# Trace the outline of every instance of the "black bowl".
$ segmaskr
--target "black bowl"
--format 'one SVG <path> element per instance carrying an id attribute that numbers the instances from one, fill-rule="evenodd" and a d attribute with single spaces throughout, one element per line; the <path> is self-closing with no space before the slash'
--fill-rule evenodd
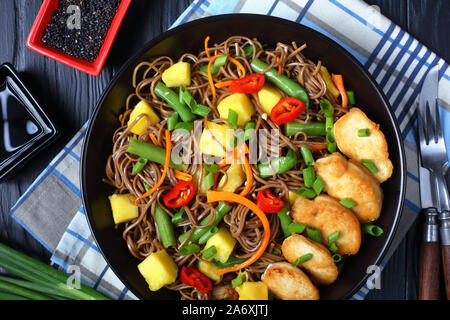
<path id="1" fill-rule="evenodd" d="M 372 120 L 379 124 L 388 141 L 390 157 L 394 166 L 393 176 L 382 185 L 385 197 L 381 217 L 376 223 L 386 231 L 378 238 L 366 237 L 358 254 L 348 259 L 342 273 L 334 284 L 320 288 L 321 299 L 342 299 L 351 297 L 365 282 L 368 276 L 367 269 L 370 265 L 379 265 L 390 244 L 397 227 L 403 203 L 405 186 L 405 164 L 403 144 L 397 123 L 388 101 L 379 87 L 361 64 L 339 45 L 312 29 L 283 19 L 260 15 L 236 14 L 209 17 L 188 23 L 167 31 L 146 44 L 139 52 L 129 59 L 112 80 L 104 92 L 97 105 L 89 123 L 83 149 L 81 173 L 82 197 L 90 227 L 97 243 L 106 260 L 116 274 L 135 295 L 143 299 L 176 299 L 179 295 L 165 288 L 152 293 L 137 268 L 139 261 L 130 254 L 120 232 L 114 228 L 108 197 L 115 190 L 101 181 L 105 176 L 105 165 L 112 148 L 112 135 L 119 125 L 118 116 L 123 111 L 126 98 L 133 90 L 130 84 L 134 67 L 143 60 L 149 60 L 162 55 L 169 55 L 176 59 L 186 52 L 198 53 L 202 50 L 204 38 L 208 35 L 214 35 L 213 41 L 221 41 L 230 36 L 238 34 L 256 38 L 272 47 L 279 41 L 289 43 L 294 40 L 299 44 L 307 43 L 308 47 L 303 53 L 313 61 L 321 60 L 332 72 L 344 74 L 347 89 L 352 88 L 356 93 L 358 105 L 365 111 Z"/>

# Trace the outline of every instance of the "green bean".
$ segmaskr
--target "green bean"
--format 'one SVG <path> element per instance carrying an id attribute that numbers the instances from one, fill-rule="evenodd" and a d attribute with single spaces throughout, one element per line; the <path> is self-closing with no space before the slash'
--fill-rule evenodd
<path id="1" fill-rule="evenodd" d="M 219 228 L 215 227 L 211 229 L 203 235 L 202 235 L 198 241 L 199 244 L 203 244 L 207 242 L 214 234 L 218 232 L 218 229 Z"/>
<path id="2" fill-rule="evenodd" d="M 188 220 L 188 217 L 185 211 L 183 210 L 181 211 L 180 211 L 173 216 L 171 220 L 172 223 L 175 224 Z"/>
<path id="3" fill-rule="evenodd" d="M 158 202 L 155 207 L 155 219 L 158 230 L 159 235 L 162 243 L 165 248 L 172 247 L 176 246 L 176 240 L 174 235 L 174 231 L 172 223 L 171 223 L 169 215 L 160 207 Z"/>
<path id="4" fill-rule="evenodd" d="M 194 123 L 192 122 L 178 122 L 175 127 L 175 130 L 184 130 L 188 132 L 192 131 L 194 126 Z"/>
<path id="5" fill-rule="evenodd" d="M 304 183 L 306 187 L 311 188 L 313 185 L 316 178 L 315 172 L 313 167 L 308 167 L 304 169 L 303 168 L 302 172 Z"/>
<path id="6" fill-rule="evenodd" d="M 246 258 L 238 258 L 233 255 L 231 255 L 225 263 L 223 263 L 214 259 L 210 262 L 215 266 L 221 268 L 222 268 L 230 267 L 244 262 L 248 259 Z"/>
<path id="7" fill-rule="evenodd" d="M 187 244 L 182 247 L 179 251 L 178 253 L 182 256 L 186 256 L 200 251 L 200 247 L 196 244 L 192 243 L 193 244 Z"/>
<path id="8" fill-rule="evenodd" d="M 305 103 L 307 110 L 309 106 L 309 98 L 307 92 L 296 82 L 292 80 L 283 74 L 276 76 L 278 71 L 276 69 L 272 68 L 265 73 L 265 78 L 274 84 L 289 96 L 296 98 L 300 100 Z M 252 60 L 250 65 L 253 71 L 259 73 L 265 70 L 269 67 L 266 63 L 256 58 Z"/>
<path id="9" fill-rule="evenodd" d="M 283 207 L 281 211 L 276 214 L 278 215 L 280 222 L 281 228 L 283 232 L 285 237 L 289 237 L 291 234 L 288 229 L 292 222 L 292 220 L 289 214 L 288 213 L 290 209 L 290 205 L 289 202 L 285 202 Z"/>
<path id="10" fill-rule="evenodd" d="M 179 96 L 172 90 L 166 86 L 160 81 L 156 85 L 154 91 L 156 95 L 167 102 L 169 106 L 177 112 L 182 120 L 182 121 L 187 122 L 193 121 L 195 119 L 195 115 L 191 111 L 186 105 L 180 102 Z"/>
<path id="11" fill-rule="evenodd" d="M 216 216 L 214 221 L 209 227 L 205 228 L 195 228 L 189 240 L 190 242 L 194 242 L 198 240 L 205 234 L 211 230 L 218 225 L 225 215 L 232 209 L 231 205 L 225 202 L 219 202 L 215 209 L 216 211 Z M 207 225 L 211 216 L 211 214 L 201 220 L 199 224 L 202 226 Z M 178 240 L 182 243 L 189 235 L 190 231 L 188 231 L 179 236 Z"/>
<path id="12" fill-rule="evenodd" d="M 179 120 L 178 119 L 178 114 L 177 112 L 173 112 L 172 114 L 168 116 L 167 121 L 167 126 L 170 131 L 174 130 Z"/>
<path id="13" fill-rule="evenodd" d="M 347 91 L 346 92 L 349 106 L 350 105 L 354 105 L 356 103 L 355 98 L 355 96 L 354 91 L 349 90 Z"/>
<path id="14" fill-rule="evenodd" d="M 293 136 L 299 132 L 301 131 L 305 133 L 309 136 L 326 136 L 325 123 L 321 122 L 313 122 L 302 124 L 304 123 L 293 122 L 289 122 L 284 125 L 285 133 L 288 136 Z"/>
<path id="15" fill-rule="evenodd" d="M 286 156 L 275 158 L 271 160 L 271 167 L 268 163 L 258 164 L 258 169 L 260 177 L 263 178 L 272 177 L 273 173 L 280 174 L 285 172 L 289 170 L 294 167 L 297 163 L 297 157 L 295 152 L 290 148 Z"/>
<path id="16" fill-rule="evenodd" d="M 292 222 L 288 227 L 288 229 L 289 235 L 293 233 L 301 234 L 303 232 L 306 227 L 306 225 L 302 224 L 300 224 Z"/>
<path id="17" fill-rule="evenodd" d="M 158 146 L 132 138 L 131 137 L 128 147 L 126 151 L 130 153 L 163 165 L 165 164 L 166 150 Z M 185 165 L 181 163 L 174 164 L 172 160 L 169 161 L 169 167 L 182 171 L 185 170 Z"/>
<path id="18" fill-rule="evenodd" d="M 142 158 L 143 157 L 139 158 L 135 165 L 133 166 L 132 170 L 132 174 L 135 175 L 139 173 L 144 168 L 148 161 L 148 159 Z"/>

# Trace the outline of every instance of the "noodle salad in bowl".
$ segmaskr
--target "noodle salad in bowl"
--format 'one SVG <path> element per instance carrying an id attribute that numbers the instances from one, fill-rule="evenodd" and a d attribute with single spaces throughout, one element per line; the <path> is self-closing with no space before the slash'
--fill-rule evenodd
<path id="1" fill-rule="evenodd" d="M 125 101 L 126 109 L 119 117 L 120 125 L 112 137 L 113 147 L 107 162 L 104 181 L 116 189 L 109 199 L 115 225 L 121 232 L 131 255 L 141 260 L 137 267 L 152 292 L 166 287 L 179 292 L 182 299 L 222 299 L 263 300 L 267 299 L 318 300 L 320 287 L 330 285 L 338 278 L 347 258 L 358 253 L 362 240 L 361 233 L 379 236 L 384 231 L 374 223 L 380 216 L 384 196 L 380 184 L 390 178 L 394 170 L 383 131 L 358 106 L 355 92 L 345 86 L 345 74 L 335 74 L 320 62 L 313 62 L 302 54 L 307 44 L 279 43 L 272 49 L 255 38 L 233 36 L 220 43 L 211 44 L 210 37 L 206 37 L 201 53 L 185 53 L 176 60 L 168 56 L 140 62 L 135 68 L 131 79 L 134 90 Z"/>

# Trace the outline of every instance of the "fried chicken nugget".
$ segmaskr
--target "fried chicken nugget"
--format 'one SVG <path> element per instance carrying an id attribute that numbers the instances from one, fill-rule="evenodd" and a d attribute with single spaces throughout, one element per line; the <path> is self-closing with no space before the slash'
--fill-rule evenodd
<path id="1" fill-rule="evenodd" d="M 361 233 L 359 221 L 352 211 L 342 206 L 332 197 L 325 195 L 319 195 L 314 200 L 310 200 L 303 197 L 299 197 L 292 206 L 291 215 L 294 221 L 298 223 L 303 224 L 319 229 L 321 232 L 322 240 L 325 245 L 328 245 L 328 236 L 337 231 L 339 234 L 336 244 L 339 249 L 338 253 L 342 255 L 347 254 L 353 255 L 357 253 L 361 244 Z"/>
<path id="2" fill-rule="evenodd" d="M 380 183 L 386 181 L 393 174 L 393 165 L 389 158 L 388 147 L 385 137 L 381 130 L 379 129 L 379 125 L 370 120 L 363 111 L 358 108 L 354 107 L 342 117 L 338 119 L 334 125 L 334 134 L 337 145 L 340 151 L 348 157 L 359 162 L 365 159 L 373 160 L 372 161 L 378 169 L 378 172 L 374 174 Z M 358 132 L 361 129 L 369 129 L 369 136 L 365 137 L 359 137 Z"/>
<path id="3" fill-rule="evenodd" d="M 266 284 L 270 292 L 280 299 L 287 300 L 319 300 L 319 292 L 305 273 L 298 268 L 286 262 L 279 262 L 268 265 L 262 277 L 262 281 Z"/>
<path id="4" fill-rule="evenodd" d="M 379 216 L 382 208 L 383 196 L 382 190 L 377 179 L 364 167 L 361 164 L 354 161 L 345 159 L 338 151 L 334 153 L 317 160 L 315 166 L 315 172 L 323 181 L 325 185 L 323 190 L 331 196 L 340 200 L 348 198 L 354 201 L 357 205 L 350 209 L 354 212 L 360 223 L 365 223 L 376 220 Z"/>
<path id="5" fill-rule="evenodd" d="M 282 246 L 282 251 L 283 255 L 290 263 L 294 263 L 298 258 L 308 254 L 312 254 L 312 258 L 309 260 L 299 265 L 299 267 L 305 269 L 307 272 L 316 283 L 321 284 L 328 285 L 334 282 L 338 276 L 338 270 L 329 251 L 321 244 L 312 241 L 299 234 L 294 233 L 283 241 Z"/>

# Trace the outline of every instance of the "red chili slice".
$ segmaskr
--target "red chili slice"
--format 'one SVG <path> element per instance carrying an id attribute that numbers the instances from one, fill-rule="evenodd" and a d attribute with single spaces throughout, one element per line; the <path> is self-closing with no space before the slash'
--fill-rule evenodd
<path id="1" fill-rule="evenodd" d="M 271 120 L 276 124 L 279 125 L 292 121 L 298 117 L 306 108 L 305 104 L 301 100 L 291 97 L 287 97 L 280 100 L 273 108 L 270 115 Z"/>
<path id="2" fill-rule="evenodd" d="M 192 181 L 186 181 L 180 180 L 172 189 L 163 196 L 163 201 L 167 207 L 172 208 L 177 208 L 187 204 L 192 200 L 195 195 L 196 191 L 195 192 L 195 187 Z"/>
<path id="3" fill-rule="evenodd" d="M 258 192 L 257 195 L 256 203 L 259 208 L 263 211 L 269 213 L 277 213 L 281 211 L 284 205 L 284 201 L 279 198 L 271 194 L 270 190 L 268 189 L 263 189 Z"/>
<path id="4" fill-rule="evenodd" d="M 237 93 L 241 93 L 248 94 L 255 93 L 259 92 L 262 88 L 265 82 L 265 76 L 259 73 L 255 73 L 239 79 L 233 79 L 227 90 Z"/>
<path id="5" fill-rule="evenodd" d="M 183 266 L 181 271 L 180 274 L 180 279 L 184 284 L 195 287 L 197 289 L 206 294 L 207 293 L 212 289 L 212 283 L 210 279 L 205 275 L 195 268 Z"/>

